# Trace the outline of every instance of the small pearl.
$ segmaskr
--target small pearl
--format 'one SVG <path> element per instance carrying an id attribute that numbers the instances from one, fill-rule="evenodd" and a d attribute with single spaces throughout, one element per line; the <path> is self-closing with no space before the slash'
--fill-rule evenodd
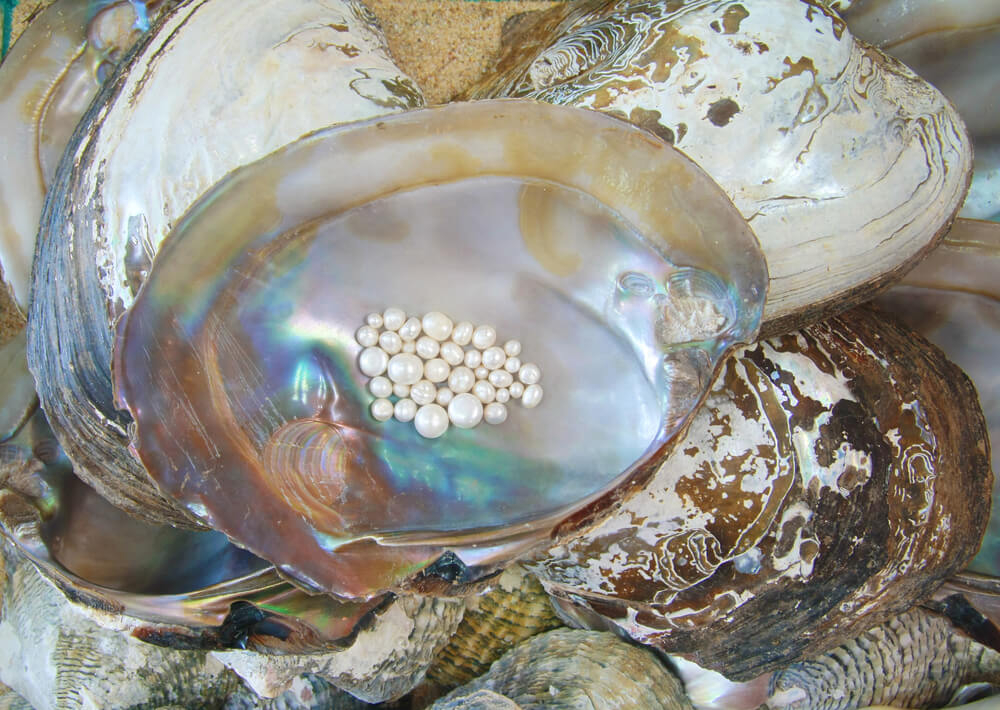
<path id="1" fill-rule="evenodd" d="M 448 379 L 448 385 L 455 394 L 469 392 L 472 388 L 475 382 L 475 377 L 472 371 L 468 367 L 460 366 L 453 369 Z"/>
<path id="2" fill-rule="evenodd" d="M 359 357 L 359 366 L 363 374 L 372 377 L 379 375 L 386 371 L 387 364 L 389 360 L 388 354 L 378 347 L 367 347 L 361 353 Z"/>
<path id="3" fill-rule="evenodd" d="M 509 392 L 511 397 L 516 399 L 521 397 L 523 395 L 525 387 L 524 387 L 523 383 L 518 382 L 514 382 L 509 385 Z"/>
<path id="4" fill-rule="evenodd" d="M 410 385 L 403 384 L 399 383 L 392 384 L 392 392 L 396 397 L 404 398 L 408 397 L 411 389 Z"/>
<path id="5" fill-rule="evenodd" d="M 402 309 L 394 307 L 389 307 L 383 313 L 383 326 L 390 331 L 398 331 L 405 321 L 406 317 L 405 313 Z"/>
<path id="6" fill-rule="evenodd" d="M 424 363 L 424 377 L 432 383 L 439 383 L 448 379 L 451 372 L 451 368 L 446 361 L 440 358 L 434 358 Z"/>
<path id="7" fill-rule="evenodd" d="M 530 384 L 524 390 L 522 401 L 522 405 L 526 408 L 534 408 L 542 401 L 543 393 L 542 387 L 536 384 Z"/>
<path id="8" fill-rule="evenodd" d="M 492 384 L 486 381 L 477 381 L 471 392 L 485 404 L 493 401 L 496 395 L 496 391 Z"/>
<path id="9" fill-rule="evenodd" d="M 404 341 L 402 347 L 402 352 L 410 354 L 415 354 L 416 350 L 415 342 L 411 340 L 407 341 Z"/>
<path id="10" fill-rule="evenodd" d="M 371 394 L 378 398 L 387 398 L 392 394 L 393 386 L 389 379 L 383 376 L 376 376 L 369 381 L 369 390 Z"/>
<path id="11" fill-rule="evenodd" d="M 402 341 L 400 337 L 396 332 L 386 331 L 379 336 L 379 346 L 389 354 L 393 355 L 400 352 L 402 345 Z"/>
<path id="12" fill-rule="evenodd" d="M 506 355 L 501 347 L 493 346 L 488 348 L 483 352 L 482 359 L 483 366 L 490 370 L 496 370 L 503 366 L 506 360 Z"/>
<path id="13" fill-rule="evenodd" d="M 496 331 L 492 326 L 486 325 L 481 325 L 475 329 L 472 338 L 472 345 L 478 349 L 484 350 L 494 344 L 496 340 Z"/>
<path id="14" fill-rule="evenodd" d="M 417 405 L 426 405 L 433 402 L 437 393 L 437 388 L 434 384 L 427 380 L 422 380 L 410 387 L 410 397 Z"/>
<path id="15" fill-rule="evenodd" d="M 447 413 L 444 408 L 436 404 L 427 404 L 419 408 L 415 414 L 414 425 L 418 433 L 425 438 L 437 438 L 444 434 L 449 425 L 449 419 Z"/>
<path id="16" fill-rule="evenodd" d="M 440 345 L 438 341 L 426 335 L 420 337 L 416 342 L 416 354 L 427 360 L 437 357 L 440 350 Z"/>
<path id="17" fill-rule="evenodd" d="M 484 380 L 488 378 L 490 372 L 485 366 L 480 366 L 474 369 L 474 372 L 477 380 Z"/>
<path id="18" fill-rule="evenodd" d="M 499 424 L 505 421 L 507 417 L 507 409 L 505 405 L 494 401 L 493 403 L 487 404 L 484 410 L 484 420 L 489 424 L 494 425 Z"/>
<path id="19" fill-rule="evenodd" d="M 513 380 L 513 376 L 504 370 L 495 370 L 489 373 L 488 378 L 489 381 L 494 387 L 501 388 L 511 387 Z"/>
<path id="20" fill-rule="evenodd" d="M 465 355 L 464 350 L 456 343 L 450 341 L 440 345 L 440 356 L 453 367 L 463 363 Z"/>
<path id="21" fill-rule="evenodd" d="M 366 316 L 366 323 L 371 327 L 377 329 L 383 326 L 383 318 L 381 314 L 377 313 L 371 313 Z"/>
<path id="22" fill-rule="evenodd" d="M 364 347 L 370 347 L 375 345 L 378 341 L 379 335 L 376 329 L 367 325 L 365 325 L 358 329 L 355 336 L 358 343 Z"/>
<path id="23" fill-rule="evenodd" d="M 452 332 L 453 328 L 453 322 L 444 314 L 436 311 L 425 314 L 422 320 L 422 326 L 425 333 L 431 337 L 438 341 L 444 341 L 448 339 Z"/>
<path id="24" fill-rule="evenodd" d="M 509 401 L 511 397 L 509 390 L 506 388 L 496 388 L 495 401 L 501 403 L 505 403 Z"/>
<path id="25" fill-rule="evenodd" d="M 408 422 L 413 420 L 417 411 L 417 404 L 411 399 L 406 398 L 398 400 L 394 407 L 394 415 L 397 420 L 401 422 Z"/>
<path id="26" fill-rule="evenodd" d="M 460 346 L 468 345 L 472 338 L 474 331 L 474 325 L 467 321 L 462 321 L 455 325 L 452 334 L 452 340 Z"/>
<path id="27" fill-rule="evenodd" d="M 519 370 L 521 366 L 521 359 L 515 356 L 513 356 L 508 358 L 504 365 L 504 369 L 512 374 L 516 374 Z"/>
<path id="28" fill-rule="evenodd" d="M 419 336 L 421 330 L 421 321 L 415 317 L 409 317 L 399 329 L 399 334 L 403 341 L 414 340 Z"/>
<path id="29" fill-rule="evenodd" d="M 451 401 L 455 395 L 448 387 L 443 387 L 438 389 L 435 400 L 439 404 L 446 407 Z"/>
<path id="30" fill-rule="evenodd" d="M 507 341 L 504 345 L 503 348 L 506 354 L 511 357 L 517 357 L 521 352 L 522 346 L 520 342 L 512 339 Z"/>
<path id="31" fill-rule="evenodd" d="M 404 353 L 394 355 L 388 362 L 387 371 L 389 379 L 396 383 L 411 385 L 416 383 L 423 377 L 424 364 L 416 355 Z"/>
<path id="32" fill-rule="evenodd" d="M 387 399 L 381 398 L 375 400 L 371 405 L 370 411 L 373 417 L 378 421 L 386 421 L 393 416 L 394 408 L 393 404 Z"/>
<path id="33" fill-rule="evenodd" d="M 448 406 L 448 416 L 452 424 L 459 428 L 466 429 L 472 428 L 479 424 L 483 417 L 484 411 L 483 404 L 476 396 L 466 393 L 455 395 Z"/>
<path id="34" fill-rule="evenodd" d="M 537 384 L 540 380 L 541 376 L 541 372 L 539 367 L 533 363 L 528 362 L 522 365 L 518 373 L 518 379 L 526 385 Z"/>
<path id="35" fill-rule="evenodd" d="M 473 349 L 465 352 L 464 357 L 464 362 L 466 366 L 473 369 L 480 366 L 482 359 L 482 352 Z"/>

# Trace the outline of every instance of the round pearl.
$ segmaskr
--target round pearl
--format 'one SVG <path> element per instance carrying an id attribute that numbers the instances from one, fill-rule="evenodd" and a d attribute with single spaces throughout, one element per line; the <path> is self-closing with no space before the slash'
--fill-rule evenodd
<path id="1" fill-rule="evenodd" d="M 494 401 L 493 403 L 487 404 L 484 410 L 484 419 L 488 424 L 495 425 L 504 422 L 507 418 L 507 409 L 505 405 Z"/>
<path id="2" fill-rule="evenodd" d="M 461 346 L 451 341 L 440 345 L 440 356 L 453 367 L 463 363 L 465 355 L 464 351 Z"/>
<path id="3" fill-rule="evenodd" d="M 389 356 L 381 348 L 375 347 L 367 347 L 361 353 L 359 357 L 359 366 L 363 374 L 372 377 L 379 375 L 386 371 Z"/>
<path id="4" fill-rule="evenodd" d="M 483 352 L 482 359 L 483 366 L 490 370 L 496 370 L 503 366 L 506 360 L 506 355 L 501 347 L 493 346 L 488 348 Z"/>
<path id="5" fill-rule="evenodd" d="M 484 365 L 479 367 L 475 368 L 474 372 L 477 380 L 484 380 L 488 378 L 490 372 Z"/>
<path id="6" fill-rule="evenodd" d="M 533 408 L 539 405 L 542 400 L 543 392 L 542 387 L 536 384 L 530 384 L 524 390 L 522 401 L 522 405 L 526 408 Z"/>
<path id="7" fill-rule="evenodd" d="M 434 384 L 427 380 L 422 380 L 410 387 L 410 398 L 417 404 L 422 406 L 432 403 L 435 399 L 437 392 L 437 388 Z"/>
<path id="8" fill-rule="evenodd" d="M 424 363 L 424 378 L 433 383 L 439 383 L 448 379 L 451 372 L 451 368 L 446 361 L 440 358 L 434 358 Z"/>
<path id="9" fill-rule="evenodd" d="M 472 392 L 478 399 L 485 404 L 493 401 L 496 396 L 496 391 L 492 384 L 486 381 L 480 380 L 474 386 Z"/>
<path id="10" fill-rule="evenodd" d="M 511 386 L 513 382 L 513 376 L 504 370 L 494 370 L 488 374 L 488 380 L 494 387 L 501 388 L 506 388 Z"/>
<path id="11" fill-rule="evenodd" d="M 416 351 L 416 347 L 414 341 L 410 340 L 408 341 L 404 341 L 402 347 L 402 352 L 410 354 L 414 354 Z"/>
<path id="12" fill-rule="evenodd" d="M 512 374 L 516 374 L 519 370 L 521 366 L 521 361 L 519 357 L 514 356 L 508 358 L 504 365 L 504 369 Z"/>
<path id="13" fill-rule="evenodd" d="M 420 337 L 416 342 L 416 354 L 427 360 L 437 357 L 440 350 L 440 346 L 439 342 L 432 338 L 426 335 Z"/>
<path id="14" fill-rule="evenodd" d="M 421 321 L 415 317 L 409 317 L 399 329 L 399 334 L 403 341 L 414 340 L 419 336 L 421 330 Z"/>
<path id="15" fill-rule="evenodd" d="M 392 356 L 388 361 L 387 372 L 389 379 L 396 383 L 411 385 L 415 384 L 422 378 L 424 369 L 424 364 L 416 355 L 405 353 L 401 353 Z"/>
<path id="16" fill-rule="evenodd" d="M 503 404 L 509 401 L 511 397 L 509 390 L 506 388 L 497 388 L 496 391 L 495 398 L 496 402 Z"/>
<path id="17" fill-rule="evenodd" d="M 418 433 L 425 438 L 437 438 L 444 434 L 449 425 L 449 420 L 448 415 L 445 409 L 439 405 L 435 404 L 427 404 L 419 408 L 416 413 L 414 419 L 414 425 Z"/>
<path id="18" fill-rule="evenodd" d="M 540 380 L 541 376 L 541 372 L 539 367 L 533 363 L 528 362 L 522 365 L 518 373 L 518 379 L 526 385 L 537 384 Z"/>
<path id="19" fill-rule="evenodd" d="M 383 326 L 390 331 L 398 331 L 405 321 L 406 317 L 405 313 L 402 309 L 394 307 L 389 307 L 383 313 Z"/>
<path id="20" fill-rule="evenodd" d="M 511 357 L 518 356 L 521 352 L 522 347 L 521 343 L 517 340 L 512 339 L 505 342 L 503 348 L 506 354 Z"/>
<path id="21" fill-rule="evenodd" d="M 386 331 L 379 336 L 379 344 L 381 348 L 391 355 L 399 353 L 402 347 L 402 341 L 400 337 L 396 332 Z"/>
<path id="22" fill-rule="evenodd" d="M 387 398 L 393 393 L 393 385 L 388 378 L 381 376 L 376 376 L 369 381 L 369 390 L 371 394 L 378 398 Z"/>
<path id="23" fill-rule="evenodd" d="M 472 345 L 478 349 L 483 350 L 495 344 L 496 338 L 496 331 L 492 326 L 486 325 L 481 325 L 475 329 L 472 338 Z"/>
<path id="24" fill-rule="evenodd" d="M 410 392 L 411 386 L 404 384 L 396 383 L 392 385 L 392 393 L 396 396 L 402 398 L 408 397 Z"/>
<path id="25" fill-rule="evenodd" d="M 381 398 L 375 400 L 371 405 L 370 411 L 373 417 L 378 421 L 386 421 L 393 416 L 394 408 L 393 404 L 387 399 Z"/>
<path id="26" fill-rule="evenodd" d="M 444 341 L 448 339 L 452 332 L 453 328 L 453 322 L 444 314 L 436 311 L 425 314 L 422 320 L 422 326 L 425 333 L 431 337 L 438 341 Z"/>
<path id="27" fill-rule="evenodd" d="M 371 313 L 366 316 L 366 323 L 371 327 L 376 329 L 382 327 L 383 323 L 383 318 L 381 314 L 377 313 Z"/>
<path id="28" fill-rule="evenodd" d="M 364 347 L 370 347 L 375 345 L 378 341 L 379 336 L 376 329 L 365 324 L 356 331 L 356 339 L 358 343 Z"/>
<path id="29" fill-rule="evenodd" d="M 467 321 L 462 321 L 455 325 L 452 334 L 452 340 L 460 346 L 468 345 L 472 338 L 474 331 L 474 325 Z"/>
<path id="30" fill-rule="evenodd" d="M 448 385 L 455 394 L 469 392 L 475 383 L 475 377 L 473 372 L 468 367 L 460 366 L 452 370 L 448 378 Z"/>
<path id="31" fill-rule="evenodd" d="M 448 406 L 448 416 L 452 424 L 459 428 L 466 429 L 472 428 L 479 424 L 483 417 L 484 412 L 483 403 L 474 395 L 467 393 L 455 395 Z"/>
<path id="32" fill-rule="evenodd" d="M 446 407 L 451 401 L 455 395 L 448 387 L 443 387 L 438 389 L 435 400 L 439 404 Z"/>
<path id="33" fill-rule="evenodd" d="M 394 409 L 394 415 L 397 420 L 401 422 L 408 422 L 413 420 L 417 411 L 417 405 L 412 399 L 404 398 L 396 402 Z"/>
<path id="34" fill-rule="evenodd" d="M 516 399 L 522 397 L 525 388 L 522 382 L 514 382 L 509 385 L 509 392 L 511 397 Z"/>
<path id="35" fill-rule="evenodd" d="M 466 366 L 473 369 L 480 366 L 482 361 L 482 352 L 473 349 L 465 352 L 464 357 L 464 362 Z"/>

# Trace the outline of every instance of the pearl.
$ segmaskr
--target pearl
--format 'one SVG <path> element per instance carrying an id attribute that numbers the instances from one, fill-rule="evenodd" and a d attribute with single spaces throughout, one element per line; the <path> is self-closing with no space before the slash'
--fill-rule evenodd
<path id="1" fill-rule="evenodd" d="M 496 391 L 495 398 L 496 402 L 501 403 L 505 403 L 509 401 L 511 397 L 509 390 L 506 388 L 497 388 Z"/>
<path id="2" fill-rule="evenodd" d="M 451 365 L 456 366 L 462 364 L 465 356 L 464 350 L 456 343 L 450 341 L 440 345 L 440 357 Z"/>
<path id="3" fill-rule="evenodd" d="M 472 338 L 474 331 L 474 325 L 467 321 L 462 321 L 455 325 L 452 334 L 452 340 L 460 346 L 468 345 Z"/>
<path id="4" fill-rule="evenodd" d="M 388 354 L 378 347 L 367 347 L 361 353 L 359 357 L 359 366 L 363 374 L 372 377 L 379 375 L 386 371 L 387 364 L 389 360 Z"/>
<path id="5" fill-rule="evenodd" d="M 395 307 L 389 307 L 383 313 L 383 326 L 390 331 L 398 331 L 405 321 L 406 317 L 405 313 L 402 309 Z"/>
<path id="6" fill-rule="evenodd" d="M 392 384 L 392 393 L 396 396 L 402 398 L 408 397 L 410 392 L 411 386 L 399 383 Z"/>
<path id="7" fill-rule="evenodd" d="M 389 379 L 383 376 L 376 376 L 369 381 L 369 390 L 371 394 L 378 398 L 387 398 L 392 394 L 393 386 Z"/>
<path id="8" fill-rule="evenodd" d="M 504 365 L 504 369 L 512 374 L 516 374 L 519 370 L 521 366 L 521 361 L 519 357 L 514 356 L 508 358 Z"/>
<path id="9" fill-rule="evenodd" d="M 416 339 L 419 335 L 421 331 L 421 321 L 415 317 L 409 317 L 399 329 L 399 334 L 403 341 L 411 341 Z"/>
<path id="10" fill-rule="evenodd" d="M 448 406 L 448 417 L 453 425 L 459 428 L 466 429 L 472 428 L 479 424 L 483 417 L 484 411 L 483 404 L 476 396 L 466 393 L 455 395 Z"/>
<path id="11" fill-rule="evenodd" d="M 415 414 L 414 425 L 418 433 L 425 438 L 437 438 L 444 434 L 449 425 L 449 419 L 447 413 L 444 408 L 436 404 L 427 404 L 419 408 Z"/>
<path id="12" fill-rule="evenodd" d="M 381 348 L 389 354 L 392 355 L 399 353 L 402 347 L 402 341 L 400 337 L 396 332 L 386 331 L 379 336 L 379 344 Z"/>
<path id="13" fill-rule="evenodd" d="M 388 360 L 387 372 L 389 379 L 396 383 L 412 385 L 418 382 L 423 377 L 424 364 L 416 355 L 405 353 L 401 353 L 393 356 Z"/>
<path id="14" fill-rule="evenodd" d="M 487 404 L 484 410 L 484 420 L 489 424 L 494 425 L 499 424 L 505 421 L 508 413 L 505 405 L 494 401 L 493 403 Z"/>
<path id="15" fill-rule="evenodd" d="M 488 380 L 494 387 L 501 388 L 511 387 L 513 380 L 513 376 L 504 370 L 494 370 L 488 374 Z"/>
<path id="16" fill-rule="evenodd" d="M 506 355 L 501 347 L 493 346 L 488 348 L 483 352 L 482 359 L 483 366 L 490 370 L 496 370 L 503 366 L 506 360 Z"/>
<path id="17" fill-rule="evenodd" d="M 466 366 L 473 369 L 479 367 L 482 361 L 482 353 L 477 350 L 470 350 L 465 352 L 464 357 L 464 362 Z"/>
<path id="18" fill-rule="evenodd" d="M 476 379 L 480 380 L 484 380 L 488 378 L 490 372 L 485 366 L 481 366 L 474 369 Z"/>
<path id="19" fill-rule="evenodd" d="M 444 341 L 448 339 L 452 332 L 453 328 L 453 323 L 449 317 L 442 313 L 434 311 L 424 315 L 422 321 L 422 326 L 425 333 L 431 337 L 438 341 Z"/>
<path id="20" fill-rule="evenodd" d="M 366 323 L 371 327 L 377 329 L 383 326 L 383 318 L 381 314 L 377 313 L 371 313 L 366 316 Z"/>
<path id="21" fill-rule="evenodd" d="M 401 422 L 408 422 L 413 420 L 417 411 L 417 404 L 411 399 L 406 398 L 398 400 L 394 407 L 394 415 L 397 420 Z"/>
<path id="22" fill-rule="evenodd" d="M 433 402 L 437 393 L 437 388 L 434 384 L 427 380 L 422 380 L 410 387 L 410 397 L 417 405 L 426 405 Z"/>
<path id="23" fill-rule="evenodd" d="M 472 342 L 473 346 L 480 350 L 484 350 L 494 344 L 496 340 L 496 332 L 494 328 L 488 325 L 481 325 L 475 329 L 472 338 Z"/>
<path id="24" fill-rule="evenodd" d="M 381 398 L 373 401 L 370 410 L 373 417 L 378 421 L 386 421 L 392 417 L 394 410 L 394 405 L 387 399 Z"/>
<path id="25" fill-rule="evenodd" d="M 439 404 L 446 407 L 456 395 L 448 388 L 444 387 L 438 389 L 435 400 Z"/>
<path id="26" fill-rule="evenodd" d="M 521 352 L 522 347 L 521 343 L 517 340 L 512 339 L 505 342 L 503 348 L 506 354 L 511 357 L 518 356 Z"/>
<path id="27" fill-rule="evenodd" d="M 475 382 L 475 377 L 472 371 L 467 367 L 462 366 L 454 368 L 448 378 L 448 385 L 455 394 L 469 392 L 472 388 Z"/>
<path id="28" fill-rule="evenodd" d="M 522 405 L 526 408 L 534 408 L 542 401 L 543 391 L 539 385 L 535 384 L 530 384 L 524 390 L 522 401 Z"/>
<path id="29" fill-rule="evenodd" d="M 437 357 L 440 350 L 440 345 L 438 341 L 426 335 L 420 337 L 416 342 L 416 354 L 427 360 Z"/>
<path id="30" fill-rule="evenodd" d="M 540 380 L 541 376 L 541 372 L 539 367 L 533 363 L 529 363 L 522 364 L 522 366 L 518 372 L 518 379 L 526 385 L 537 384 Z"/>
<path id="31" fill-rule="evenodd" d="M 472 393 L 484 404 L 492 402 L 496 396 L 496 391 L 493 385 L 486 381 L 477 381 L 473 388 Z"/>
<path id="32" fill-rule="evenodd" d="M 411 340 L 407 341 L 404 341 L 402 347 L 402 352 L 410 354 L 414 354 L 416 351 L 415 343 Z"/>
<path id="33" fill-rule="evenodd" d="M 370 347 L 375 345 L 378 341 L 379 336 L 376 329 L 368 325 L 364 325 L 358 329 L 355 336 L 358 343 L 364 347 Z"/>
<path id="34" fill-rule="evenodd" d="M 523 383 L 517 382 L 513 382 L 509 387 L 509 392 L 511 397 L 516 399 L 521 397 L 524 392 L 524 387 Z"/>
<path id="35" fill-rule="evenodd" d="M 435 358 L 425 362 L 423 372 L 426 379 L 433 383 L 439 383 L 448 379 L 451 372 L 451 368 L 446 361 L 440 358 Z"/>

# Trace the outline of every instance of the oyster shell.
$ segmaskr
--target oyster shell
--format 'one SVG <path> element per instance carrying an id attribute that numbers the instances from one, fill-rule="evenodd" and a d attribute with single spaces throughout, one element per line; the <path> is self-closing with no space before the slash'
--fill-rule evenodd
<path id="1" fill-rule="evenodd" d="M 855 40 L 837 15 L 811 0 L 747 0 L 685 2 L 585 0 L 555 8 L 517 25 L 508 37 L 495 72 L 469 94 L 473 97 L 515 96 L 595 109 L 625 118 L 674 143 L 721 184 L 756 232 L 768 261 L 771 283 L 764 316 L 764 333 L 781 332 L 861 302 L 913 266 L 942 236 L 965 196 L 971 167 L 970 144 L 957 112 L 938 91 L 891 58 Z"/>

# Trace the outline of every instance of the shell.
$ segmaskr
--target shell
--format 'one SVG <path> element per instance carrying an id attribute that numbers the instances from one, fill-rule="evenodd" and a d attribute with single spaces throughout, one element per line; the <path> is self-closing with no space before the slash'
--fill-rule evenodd
<path id="1" fill-rule="evenodd" d="M 139 518 L 191 527 L 200 525 L 194 517 L 161 495 L 128 450 L 128 417 L 113 406 L 110 377 L 112 324 L 130 303 L 163 237 L 195 198 L 230 170 L 316 128 L 421 105 L 419 90 L 389 61 L 384 41 L 370 12 L 356 0 L 190 0 L 167 12 L 131 53 L 128 64 L 112 77 L 83 120 L 88 127 L 75 135 L 50 193 L 42 220 L 29 327 L 29 358 L 44 408 L 78 474 L 111 501 Z"/>
<path id="2" fill-rule="evenodd" d="M 771 282 L 762 331 L 775 334 L 860 303 L 912 267 L 942 235 L 964 198 L 971 168 L 970 143 L 957 113 L 937 90 L 882 53 L 855 40 L 839 17 L 813 0 L 747 0 L 680 2 L 657 0 L 589 0 L 565 5 L 520 23 L 509 35 L 495 72 L 469 94 L 473 97 L 516 96 L 600 110 L 629 120 L 674 143 L 720 183 L 752 226 L 768 259 Z"/>
<path id="3" fill-rule="evenodd" d="M 12 339 L 0 346 L 0 444 L 12 437 L 24 424 L 37 406 L 37 399 L 34 388 L 34 382 L 27 367 L 26 350 L 26 334 L 22 331 L 14 335 Z"/>
<path id="4" fill-rule="evenodd" d="M 370 705 L 332 687 L 328 682 L 317 676 L 307 674 L 293 681 L 292 687 L 274 699 L 263 699 L 248 689 L 241 689 L 226 698 L 221 710 L 362 710 Z"/>
<path id="5" fill-rule="evenodd" d="M 730 359 L 718 383 L 682 440 L 644 491 L 630 499 L 604 524 L 526 564 L 561 601 L 562 611 L 581 623 L 615 628 L 640 641 L 687 657 L 734 680 L 745 681 L 808 655 L 817 654 L 902 611 L 926 595 L 938 581 L 962 568 L 976 551 L 987 521 L 992 480 L 985 426 L 972 384 L 942 353 L 915 334 L 875 310 L 859 309 L 783 337 L 761 341 Z"/>

